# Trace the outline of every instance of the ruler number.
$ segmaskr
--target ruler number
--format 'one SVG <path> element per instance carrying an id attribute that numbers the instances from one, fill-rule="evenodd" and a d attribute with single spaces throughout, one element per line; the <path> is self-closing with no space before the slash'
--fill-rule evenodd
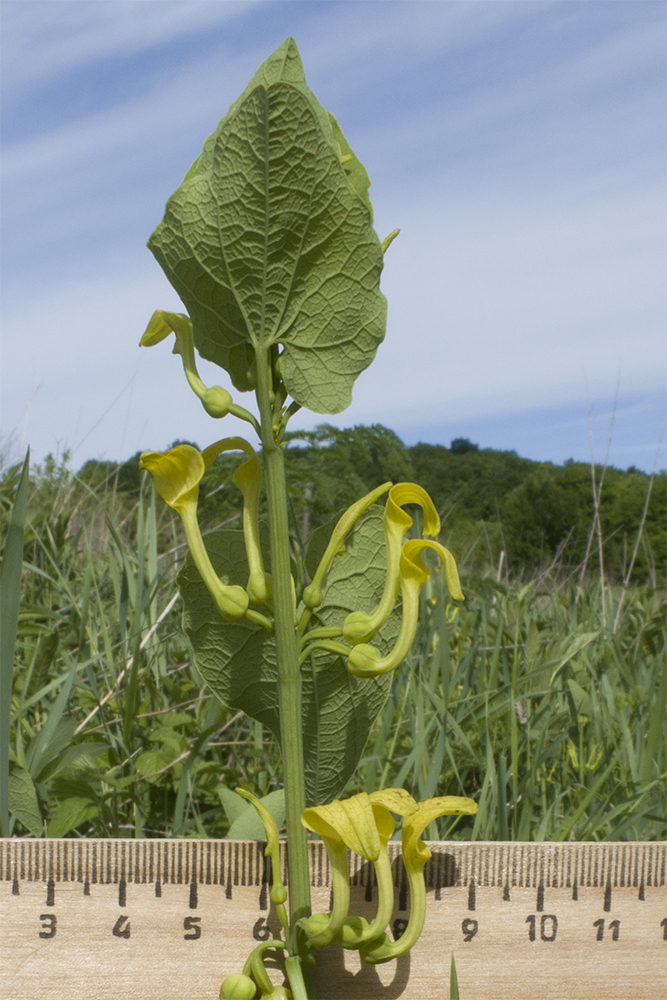
<path id="1" fill-rule="evenodd" d="M 470 918 L 465 918 L 462 923 L 462 930 L 464 937 L 464 942 L 469 943 L 478 932 L 478 921 Z"/>
<path id="2" fill-rule="evenodd" d="M 596 941 L 600 942 L 604 939 L 605 919 L 598 919 L 592 925 L 597 928 Z M 620 921 L 617 919 L 610 922 L 609 927 L 612 933 L 612 941 L 619 941 Z"/>
<path id="3" fill-rule="evenodd" d="M 253 938 L 258 941 L 263 942 L 268 940 L 271 936 L 271 931 L 264 918 L 260 917 L 255 923 L 253 927 Z"/>
<path id="4" fill-rule="evenodd" d="M 540 934 L 541 940 L 548 942 L 552 942 L 556 940 L 558 925 L 558 921 L 556 916 L 551 914 L 542 914 L 540 922 Z M 536 915 L 531 915 L 527 917 L 525 922 L 529 924 L 529 940 L 533 943 L 536 939 Z"/>
<path id="5" fill-rule="evenodd" d="M 43 939 L 50 939 L 56 936 L 57 915 L 49 913 L 40 915 L 39 919 L 42 923 L 42 929 L 39 933 L 39 937 Z"/>
<path id="6" fill-rule="evenodd" d="M 115 923 L 112 932 L 113 936 L 126 939 L 130 939 L 130 927 L 129 918 L 125 915 L 121 915 Z M 127 926 L 123 926 L 127 920 L 128 921 Z"/>
<path id="7" fill-rule="evenodd" d="M 398 918 L 394 920 L 392 927 L 394 939 L 396 941 L 403 935 L 408 925 L 408 921 L 402 918 Z"/>
<path id="8" fill-rule="evenodd" d="M 663 940 L 667 941 L 667 918 L 663 918 L 660 925 L 663 929 Z"/>
<path id="9" fill-rule="evenodd" d="M 184 917 L 183 926 L 184 930 L 190 932 L 183 935 L 185 940 L 198 940 L 201 936 L 201 926 L 199 926 L 202 917 L 194 917 L 190 916 L 185 918 Z"/>

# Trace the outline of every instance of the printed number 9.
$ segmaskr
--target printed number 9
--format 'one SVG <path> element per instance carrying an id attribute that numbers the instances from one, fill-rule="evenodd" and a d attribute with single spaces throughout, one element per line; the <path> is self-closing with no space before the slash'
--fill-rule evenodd
<path id="1" fill-rule="evenodd" d="M 467 918 L 462 921 L 462 930 L 464 937 L 464 942 L 470 942 L 477 933 L 478 931 L 478 920 Z"/>

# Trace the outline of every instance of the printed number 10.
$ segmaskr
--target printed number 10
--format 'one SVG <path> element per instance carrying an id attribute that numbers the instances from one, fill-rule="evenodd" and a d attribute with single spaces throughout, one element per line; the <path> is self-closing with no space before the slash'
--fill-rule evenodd
<path id="1" fill-rule="evenodd" d="M 540 934 L 541 940 L 548 942 L 552 942 L 556 940 L 558 925 L 558 921 L 555 915 L 544 914 L 541 918 L 540 925 Z M 529 924 L 529 940 L 532 942 L 536 940 L 536 918 L 534 914 L 527 917 L 525 922 Z"/>

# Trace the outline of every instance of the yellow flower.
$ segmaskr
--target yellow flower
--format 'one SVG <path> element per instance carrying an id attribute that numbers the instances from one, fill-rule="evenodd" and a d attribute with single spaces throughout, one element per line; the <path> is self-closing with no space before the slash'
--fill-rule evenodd
<path id="1" fill-rule="evenodd" d="M 372 964 L 379 964 L 393 959 L 408 951 L 417 941 L 423 927 L 426 908 L 426 894 L 423 872 L 425 863 L 431 856 L 430 850 L 420 838 L 421 833 L 435 819 L 444 815 L 474 815 L 478 809 L 477 805 L 472 799 L 455 796 L 446 796 L 426 800 L 410 813 L 404 816 L 402 834 L 402 855 L 409 882 L 411 901 L 408 925 L 404 933 L 397 941 L 393 941 L 385 934 L 383 938 L 363 945 L 360 951 L 363 960 Z"/>
<path id="2" fill-rule="evenodd" d="M 258 604 L 264 604 L 271 596 L 270 582 L 264 570 L 259 538 L 259 526 L 258 517 L 262 470 L 260 462 L 250 443 L 241 437 L 228 437 L 210 446 L 203 451 L 202 456 L 207 469 L 222 451 L 243 450 L 249 458 L 234 471 L 233 481 L 243 494 L 244 498 L 243 523 L 244 538 L 250 573 L 246 589 L 250 600 Z"/>
<path id="3" fill-rule="evenodd" d="M 429 579 L 430 571 L 423 561 L 421 553 L 428 548 L 435 551 L 442 559 L 451 596 L 458 600 L 464 600 L 454 557 L 444 546 L 434 540 L 420 539 L 405 541 L 400 554 L 400 582 L 402 598 L 402 619 L 401 630 L 394 648 L 383 658 L 377 648 L 365 643 L 354 646 L 348 655 L 348 668 L 354 675 L 366 677 L 386 673 L 401 665 L 411 648 L 417 628 L 419 605 L 419 592 L 424 583 Z"/>
<path id="4" fill-rule="evenodd" d="M 312 582 L 305 589 L 302 596 L 305 606 L 310 609 L 315 609 L 321 605 L 323 598 L 322 586 L 324 579 L 334 557 L 343 551 L 345 538 L 361 515 L 382 495 L 391 489 L 391 483 L 387 482 L 367 494 L 348 508 L 338 521 L 333 531 L 326 549 L 321 559 Z"/>
<path id="5" fill-rule="evenodd" d="M 248 596 L 241 586 L 226 586 L 216 574 L 202 539 L 197 519 L 197 502 L 199 483 L 207 466 L 203 455 L 190 445 L 179 445 L 167 453 L 145 452 L 140 457 L 140 467 L 149 471 L 157 491 L 169 506 L 178 512 L 182 520 L 191 554 L 198 570 L 224 618 L 232 620 L 242 617 L 248 609 Z"/>
<path id="6" fill-rule="evenodd" d="M 419 504 L 423 511 L 423 533 L 428 536 L 437 536 L 440 530 L 440 520 L 429 494 L 421 487 L 412 483 L 400 483 L 393 486 L 389 492 L 384 514 L 384 525 L 387 560 L 386 582 L 381 601 L 372 616 L 361 612 L 354 612 L 347 616 L 343 628 L 344 637 L 352 645 L 369 642 L 389 616 L 395 604 L 399 589 L 401 550 L 405 534 L 413 524 L 413 519 L 402 507 L 406 504 Z"/>
<path id="7" fill-rule="evenodd" d="M 181 356 L 186 377 L 191 388 L 200 399 L 207 413 L 214 418 L 224 417 L 230 410 L 232 403 L 232 396 L 220 386 L 206 387 L 199 376 L 196 365 L 191 318 L 184 314 L 160 310 L 155 310 L 140 341 L 140 346 L 150 347 L 160 343 L 173 332 L 176 336 L 173 353 Z"/>
<path id="8" fill-rule="evenodd" d="M 382 926 L 386 926 L 391 913 L 393 902 L 393 890 L 390 871 L 381 859 L 383 855 L 388 860 L 386 844 L 394 830 L 394 822 L 385 806 L 379 802 L 375 802 L 364 792 L 343 801 L 335 800 L 330 804 L 308 808 L 302 814 L 302 823 L 306 828 L 319 835 L 325 844 L 331 863 L 333 889 L 333 908 L 331 914 L 315 914 L 300 923 L 312 945 L 321 946 L 329 944 L 343 928 L 349 909 L 349 878 L 347 856 L 348 848 L 367 860 L 375 862 L 379 886 L 381 881 L 385 891 L 388 871 L 388 886 L 391 896 L 388 906 L 388 915 Z"/>

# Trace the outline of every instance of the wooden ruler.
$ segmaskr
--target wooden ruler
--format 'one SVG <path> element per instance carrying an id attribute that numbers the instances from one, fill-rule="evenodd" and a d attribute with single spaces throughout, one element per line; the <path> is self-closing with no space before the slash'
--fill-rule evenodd
<path id="1" fill-rule="evenodd" d="M 428 897 L 426 926 L 417 945 L 408 955 L 382 966 L 363 966 L 357 954 L 334 946 L 318 951 L 318 1000 L 448 1000 L 450 956 L 455 953 L 461 1000 L 664 1000 L 667 990 L 667 843 L 472 843 L 430 843 L 433 857 L 425 869 Z M 10 1000 L 217 1000 L 220 983 L 231 972 L 240 971 L 253 943 L 278 935 L 279 926 L 269 900 L 269 868 L 259 842 L 176 840 L 0 840 L 0 998 Z M 352 911 L 371 920 L 378 897 L 372 866 L 351 856 Z M 309 844 L 314 911 L 327 911 L 330 905 L 330 870 L 322 842 Z M 390 931 L 398 937 L 409 917 L 409 896 L 398 844 L 391 844 L 396 898 Z"/>

